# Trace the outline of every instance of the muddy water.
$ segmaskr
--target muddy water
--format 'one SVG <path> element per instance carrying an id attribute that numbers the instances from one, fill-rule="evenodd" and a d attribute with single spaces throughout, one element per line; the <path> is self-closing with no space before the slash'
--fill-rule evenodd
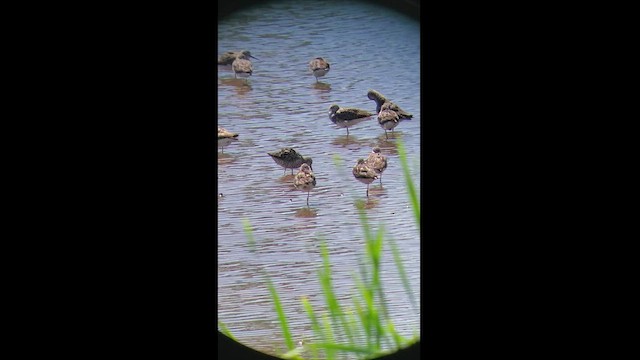
<path id="1" fill-rule="evenodd" d="M 352 306 L 351 295 L 355 293 L 353 276 L 364 253 L 364 239 L 357 208 L 361 205 L 376 230 L 381 224 L 400 249 L 413 293 L 420 299 L 420 236 L 411 209 L 397 150 L 397 143 L 401 138 L 407 150 L 410 170 L 419 192 L 420 172 L 420 41 L 419 23 L 387 8 L 356 2 L 327 2 L 325 6 L 313 6 L 315 2 L 275 1 L 234 14 L 218 24 L 218 54 L 228 50 L 247 49 L 260 60 L 253 60 L 254 72 L 249 80 L 235 79 L 229 66 L 218 66 L 218 125 L 239 134 L 239 140 L 218 151 L 218 202 L 218 316 L 241 343 L 264 352 L 276 354 L 284 352 L 284 344 L 265 280 L 268 274 L 278 291 L 295 340 L 314 341 L 314 336 L 299 299 L 305 295 L 319 313 L 325 312 L 317 271 L 321 264 L 319 241 L 325 240 L 329 250 L 335 290 L 343 307 Z M 338 128 L 328 118 L 331 104 L 375 111 L 375 103 L 367 98 L 368 89 L 377 90 L 415 116 L 412 120 L 402 122 L 387 139 L 375 116 L 350 128 L 348 138 L 344 128 Z M 385 246 L 382 266 L 384 287 L 391 316 L 398 331 L 406 337 L 419 332 L 420 310 L 412 307 L 396 270 L 390 248 Z M 295 190 L 290 169 L 285 172 L 266 153 L 288 146 L 311 158 L 318 186 L 310 193 L 308 208 L 306 203 L 307 193 Z M 381 180 L 371 183 L 368 200 L 365 185 L 354 179 L 351 170 L 357 159 L 366 157 L 374 146 L 379 146 L 390 162 Z M 326 58 L 331 64 L 331 71 L 317 82 L 306 66 L 317 55 Z M 248 241 L 243 229 L 243 218 L 253 227 L 254 242 Z"/>

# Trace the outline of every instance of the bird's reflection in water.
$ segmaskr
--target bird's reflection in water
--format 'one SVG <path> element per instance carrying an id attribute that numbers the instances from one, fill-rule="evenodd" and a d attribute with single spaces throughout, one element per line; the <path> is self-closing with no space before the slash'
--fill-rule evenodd
<path id="1" fill-rule="evenodd" d="M 354 205 L 356 208 L 361 210 L 364 209 L 371 209 L 375 207 L 379 204 L 379 200 L 371 199 L 370 197 L 366 199 L 359 199 L 355 200 Z"/>
<path id="2" fill-rule="evenodd" d="M 331 89 L 331 85 L 327 83 L 319 82 L 315 83 L 312 86 L 314 89 L 329 92 Z"/>
<path id="3" fill-rule="evenodd" d="M 328 103 L 331 101 L 330 94 L 331 89 L 331 85 L 326 83 L 318 82 L 319 83 L 315 83 L 311 86 L 321 102 Z"/>
<path id="4" fill-rule="evenodd" d="M 402 141 L 403 136 L 403 132 L 401 131 L 388 131 L 386 137 L 384 133 L 384 132 L 379 136 L 377 137 L 378 141 L 390 142 L 394 142 L 396 138 L 397 139 L 401 139 Z"/>
<path id="5" fill-rule="evenodd" d="M 365 140 L 360 140 L 352 135 L 345 135 L 334 138 L 330 144 L 345 147 L 352 145 L 365 146 L 367 146 L 367 141 Z"/>
<path id="6" fill-rule="evenodd" d="M 290 183 L 293 187 L 293 181 L 295 177 L 295 175 L 293 175 L 290 173 L 280 177 L 278 180 L 280 183 Z M 291 171 L 289 170 L 291 169 L 287 169 L 287 172 Z"/>
<path id="7" fill-rule="evenodd" d="M 228 164 L 234 162 L 236 159 L 233 155 L 225 153 L 220 153 L 219 151 L 218 156 L 218 164 Z"/>
<path id="8" fill-rule="evenodd" d="M 313 218 L 318 216 L 317 211 L 308 207 L 304 207 L 297 210 L 296 209 L 295 217 L 308 218 Z"/>
<path id="9" fill-rule="evenodd" d="M 382 183 L 382 186 L 379 182 L 379 180 L 376 180 L 374 181 L 378 183 L 378 185 L 371 185 L 369 188 L 369 197 L 374 196 L 378 196 L 383 195 L 386 193 L 386 189 L 384 187 Z"/>
<path id="10" fill-rule="evenodd" d="M 398 155 L 397 144 L 397 143 L 390 138 L 389 140 L 385 139 L 384 135 L 382 135 L 382 138 L 377 138 L 376 146 L 380 147 L 380 150 L 381 148 L 383 154 L 385 154 Z"/>
<path id="11" fill-rule="evenodd" d="M 238 95 L 243 95 L 247 93 L 253 89 L 247 79 L 235 78 L 220 78 L 219 81 L 219 85 L 233 87 Z"/>

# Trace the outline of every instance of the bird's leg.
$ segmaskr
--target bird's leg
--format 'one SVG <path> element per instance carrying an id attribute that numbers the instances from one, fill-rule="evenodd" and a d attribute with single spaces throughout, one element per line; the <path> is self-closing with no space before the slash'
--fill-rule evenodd
<path id="1" fill-rule="evenodd" d="M 367 188 L 366 195 L 368 198 L 369 194 L 368 196 L 369 188 L 369 184 L 367 184 Z"/>
<path id="2" fill-rule="evenodd" d="M 349 133 L 348 127 L 346 127 L 347 131 L 347 135 L 348 137 Z"/>
<path id="3" fill-rule="evenodd" d="M 380 184 L 382 187 L 381 177 L 380 175 Z"/>
<path id="4" fill-rule="evenodd" d="M 309 198 L 310 192 L 308 192 L 307 203 L 308 208 L 309 206 Z"/>
<path id="5" fill-rule="evenodd" d="M 286 168 L 285 166 L 283 175 L 286 175 Z"/>
<path id="6" fill-rule="evenodd" d="M 386 129 L 385 131 L 385 136 L 388 141 L 388 135 Z"/>

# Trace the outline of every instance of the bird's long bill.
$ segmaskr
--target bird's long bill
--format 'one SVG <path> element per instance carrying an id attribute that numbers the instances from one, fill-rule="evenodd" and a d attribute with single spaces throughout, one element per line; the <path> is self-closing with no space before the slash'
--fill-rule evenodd
<path id="1" fill-rule="evenodd" d="M 258 60 L 259 60 L 259 59 L 251 55 L 248 55 L 248 57 Z"/>

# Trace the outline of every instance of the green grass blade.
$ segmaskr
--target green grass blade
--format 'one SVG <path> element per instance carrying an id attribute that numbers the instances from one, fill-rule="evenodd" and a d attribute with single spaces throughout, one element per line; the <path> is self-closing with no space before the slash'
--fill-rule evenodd
<path id="1" fill-rule="evenodd" d="M 418 197 L 410 174 L 409 169 L 407 162 L 406 152 L 402 141 L 398 140 L 397 144 L 399 156 L 405 179 L 405 180 L 409 195 L 411 204 L 418 228 L 420 229 L 420 206 Z"/>
<path id="2" fill-rule="evenodd" d="M 324 314 L 322 318 L 323 327 L 324 333 L 324 338 L 326 339 L 327 343 L 331 344 L 334 343 L 334 339 L 331 324 L 326 314 Z M 330 348 L 325 348 L 327 357 L 328 360 L 334 359 L 335 357 L 335 353 L 334 349 Z"/>
<path id="3" fill-rule="evenodd" d="M 255 240 L 253 236 L 252 229 L 251 225 L 248 219 L 244 218 L 242 220 L 243 227 L 245 234 L 247 237 L 249 246 L 251 251 L 255 251 L 256 249 L 255 244 Z"/>
<path id="4" fill-rule="evenodd" d="M 418 312 L 417 303 L 414 294 L 412 290 L 406 273 L 404 269 L 403 262 L 400 253 L 394 240 L 390 238 L 390 245 L 396 267 L 401 278 L 404 289 L 408 296 L 414 311 Z"/>
<path id="5" fill-rule="evenodd" d="M 365 334 L 365 340 L 368 347 L 372 347 L 372 338 L 373 334 L 370 317 L 367 309 L 366 304 L 362 305 L 356 296 L 353 299 L 355 309 Z M 354 278 L 357 288 L 360 295 L 360 299 L 363 299 L 366 303 L 367 295 L 367 290 L 362 280 L 358 278 Z"/>
<path id="6" fill-rule="evenodd" d="M 280 356 L 284 359 L 293 360 L 304 360 L 304 359 L 301 355 L 301 354 L 304 349 L 303 347 L 298 347 L 293 349 L 282 355 Z"/>
<path id="7" fill-rule="evenodd" d="M 323 241 L 320 246 L 321 250 L 321 254 L 323 261 L 323 267 L 319 273 L 322 289 L 325 296 L 325 301 L 328 306 L 333 321 L 335 322 L 339 320 L 341 325 L 342 332 L 346 335 L 347 339 L 350 343 L 353 342 L 353 338 L 343 312 L 333 290 L 331 276 L 331 270 L 327 246 L 325 242 Z"/>
<path id="8" fill-rule="evenodd" d="M 315 335 L 319 338 L 323 339 L 325 342 L 324 334 L 320 326 L 320 324 L 316 316 L 310 303 L 306 297 L 302 297 L 301 301 L 309 319 L 310 319 L 312 328 Z M 312 347 L 313 354 L 313 358 L 318 359 L 319 357 L 315 348 L 316 347 Z"/>
<path id="9" fill-rule="evenodd" d="M 363 230 L 365 237 L 365 243 L 368 244 L 373 238 L 373 237 L 370 230 L 371 228 L 368 223 L 366 215 L 364 211 L 363 210 L 359 210 L 359 215 Z"/>
<path id="10" fill-rule="evenodd" d="M 226 336 L 230 338 L 235 341 L 237 341 L 236 339 L 227 327 L 222 321 L 218 320 L 218 326 L 219 326 L 222 333 Z"/>
<path id="11" fill-rule="evenodd" d="M 402 340 L 404 340 L 397 332 L 391 320 L 390 319 L 387 323 L 387 331 L 392 337 L 394 341 L 396 348 L 400 348 L 402 345 L 404 341 Z"/>
<path id="12" fill-rule="evenodd" d="M 267 283 L 274 305 L 283 334 L 288 351 L 289 350 L 293 350 L 295 347 L 288 326 L 285 314 L 280 302 L 277 292 L 270 279 L 267 278 Z"/>

